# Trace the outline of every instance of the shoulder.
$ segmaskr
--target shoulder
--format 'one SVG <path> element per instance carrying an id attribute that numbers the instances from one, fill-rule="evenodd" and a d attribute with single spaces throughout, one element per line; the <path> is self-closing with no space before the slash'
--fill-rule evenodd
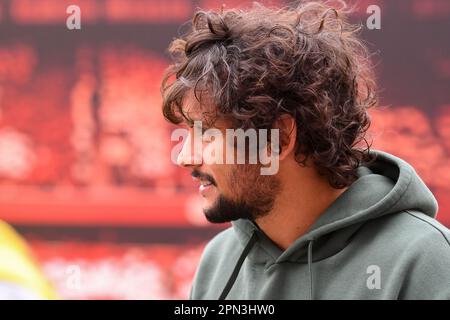
<path id="1" fill-rule="evenodd" d="M 398 213 L 388 215 L 375 219 L 366 222 L 357 234 L 353 244 L 356 250 L 365 256 L 367 254 L 373 257 L 384 262 L 383 264 L 402 269 L 408 272 L 423 268 L 430 268 L 436 271 L 448 273 L 450 278 L 450 273 L 443 270 L 450 268 L 450 232 L 446 227 L 433 218 L 419 211 L 413 210 L 406 210 Z"/>
<path id="2" fill-rule="evenodd" d="M 450 232 L 448 228 L 447 228 L 435 219 L 430 217 L 419 211 L 407 210 L 405 212 L 409 217 L 410 223 L 415 225 L 419 230 L 419 234 L 426 238 L 430 238 L 435 240 L 449 250 L 450 250 Z"/>
<path id="3" fill-rule="evenodd" d="M 401 248 L 403 251 L 405 248 L 414 249 L 413 251 L 421 252 L 423 250 L 436 250 L 450 253 L 450 231 L 443 225 L 435 219 L 419 211 L 413 210 L 405 210 L 395 214 L 387 215 L 377 219 L 372 220 L 365 224 L 364 229 L 366 234 L 370 235 L 375 242 L 388 242 L 391 248 Z"/>
<path id="4" fill-rule="evenodd" d="M 436 220 L 418 211 L 412 210 L 406 210 L 399 213 L 385 216 L 367 223 L 362 237 L 358 239 L 368 245 L 360 248 L 376 255 L 371 257 L 382 264 L 391 287 L 398 283 L 398 299 L 450 299 L 450 275 L 448 271 L 450 267 L 450 233 L 448 229 Z"/>

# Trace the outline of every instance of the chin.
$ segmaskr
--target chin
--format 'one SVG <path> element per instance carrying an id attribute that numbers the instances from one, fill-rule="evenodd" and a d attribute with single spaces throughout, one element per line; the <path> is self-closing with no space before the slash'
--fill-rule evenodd
<path id="1" fill-rule="evenodd" d="M 205 202 L 204 205 L 202 207 L 203 212 L 205 213 L 207 212 L 215 209 L 214 204 L 216 203 L 212 202 L 210 204 L 209 200 L 206 204 Z"/>
<path id="2" fill-rule="evenodd" d="M 208 209 L 212 207 L 216 204 L 217 198 L 217 196 L 215 195 L 210 195 L 212 194 L 204 196 L 203 197 L 203 207 L 204 209 Z"/>

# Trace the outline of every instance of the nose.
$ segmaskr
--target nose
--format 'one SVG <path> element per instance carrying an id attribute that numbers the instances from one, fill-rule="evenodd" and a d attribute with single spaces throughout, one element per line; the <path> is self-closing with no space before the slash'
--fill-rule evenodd
<path id="1" fill-rule="evenodd" d="M 184 167 L 191 167 L 200 166 L 202 163 L 202 149 L 201 142 L 197 142 L 191 137 L 193 136 L 190 131 L 186 137 L 181 150 L 177 158 L 177 165 Z"/>

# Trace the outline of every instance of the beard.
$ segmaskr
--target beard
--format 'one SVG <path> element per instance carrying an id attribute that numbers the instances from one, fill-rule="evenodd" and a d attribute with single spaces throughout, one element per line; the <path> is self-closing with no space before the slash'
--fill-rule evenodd
<path id="1" fill-rule="evenodd" d="M 222 223 L 229 222 L 240 219 L 254 220 L 259 217 L 269 214 L 273 207 L 277 196 L 280 191 L 280 184 L 277 178 L 272 175 L 261 175 L 260 172 L 261 165 L 244 164 L 235 166 L 230 175 L 228 181 L 228 188 L 233 193 L 228 196 L 220 193 L 212 206 L 204 210 L 205 218 L 212 223 Z"/>

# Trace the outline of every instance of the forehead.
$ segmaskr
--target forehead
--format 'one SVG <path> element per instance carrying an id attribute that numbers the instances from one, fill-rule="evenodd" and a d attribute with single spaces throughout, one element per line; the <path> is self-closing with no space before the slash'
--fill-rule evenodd
<path id="1" fill-rule="evenodd" d="M 216 126 L 220 124 L 223 125 L 225 124 L 223 118 L 218 115 L 218 110 L 212 100 L 208 98 L 204 94 L 201 98 L 200 96 L 195 97 L 193 93 L 189 92 L 183 100 L 181 111 L 185 124 L 192 125 L 194 121 L 201 121 L 203 125 L 211 127 Z M 196 98 L 199 97 L 200 101 Z"/>
<path id="2" fill-rule="evenodd" d="M 183 102 L 181 110 L 184 116 L 191 120 L 201 120 L 202 112 L 202 108 L 199 101 L 194 97 L 192 93 L 188 93 L 183 100 Z"/>

